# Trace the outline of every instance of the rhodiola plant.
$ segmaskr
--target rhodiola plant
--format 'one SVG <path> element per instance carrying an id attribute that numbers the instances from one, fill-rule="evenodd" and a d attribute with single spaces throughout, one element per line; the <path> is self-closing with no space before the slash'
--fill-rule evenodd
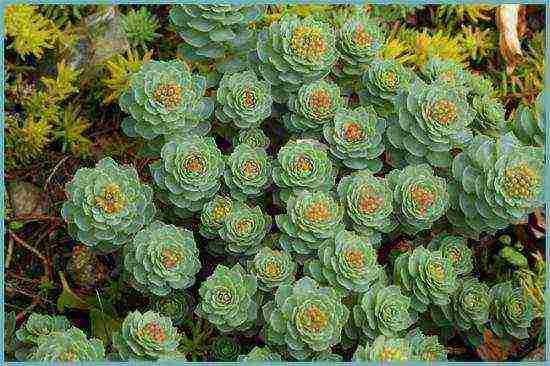
<path id="1" fill-rule="evenodd" d="M 154 222 L 147 228 L 137 233 L 133 240 L 124 248 L 124 268 L 133 287 L 147 294 L 151 293 L 158 296 L 166 296 L 178 289 L 185 289 L 195 284 L 195 276 L 202 266 L 198 257 L 199 253 L 192 232 L 159 222 Z"/>
<path id="2" fill-rule="evenodd" d="M 98 63 L 81 75 L 60 69 L 58 80 L 36 77 L 42 84 L 28 83 L 37 60 L 22 61 L 19 47 L 6 47 L 9 142 L 38 151 L 66 148 L 55 139 L 81 136 L 88 125 L 90 152 L 74 160 L 40 155 L 40 166 L 47 168 L 45 191 L 63 220 L 59 221 L 47 207 L 22 216 L 20 198 L 7 188 L 9 263 L 17 268 L 21 248 L 41 260 L 7 278 L 9 295 L 18 302 L 33 290 L 31 308 L 41 309 L 63 308 L 78 307 L 59 315 L 22 312 L 11 313 L 9 331 L 16 340 L 12 353 L 22 361 L 188 361 L 425 362 L 463 359 L 463 348 L 485 356 L 475 339 L 511 346 L 509 355 L 519 359 L 534 346 L 544 303 L 542 252 L 538 254 L 544 199 L 544 105 L 535 74 L 526 71 L 534 63 L 541 67 L 531 52 L 539 38 L 528 31 L 521 42 L 529 56 L 512 71 L 501 73 L 507 59 L 492 60 L 491 16 L 470 29 L 474 17 L 461 6 L 447 12 L 432 4 L 418 7 L 387 6 L 179 4 L 159 7 L 122 7 L 124 32 L 129 44 L 142 48 Z M 13 23 L 32 24 L 32 19 L 74 19 L 65 7 L 60 15 L 38 7 L 12 7 L 7 43 L 20 41 Z M 88 87 L 109 88 L 105 104 L 117 97 L 119 102 L 97 107 Z M 52 48 L 40 55 L 45 66 L 61 50 Z M 56 111 L 76 111 L 59 120 L 65 130 L 58 130 Z M 30 271 L 44 277 L 38 282 L 19 278 Z M 442 32 L 441 13 L 450 14 L 449 29 Z M 28 234 L 44 222 L 52 225 L 44 233 Z M 513 245 L 495 237 L 498 232 L 514 237 Z M 52 95 L 57 95 L 56 106 L 40 106 Z M 528 23 L 541 23 L 535 13 L 527 12 Z M 30 172 L 11 171 L 8 180 Z M 69 94 L 75 96 L 70 106 L 63 104 Z M 110 74 L 96 82 L 90 75 Z M 86 109 L 71 107 L 84 101 Z M 57 189 L 65 183 L 65 196 Z M 48 291 L 51 282 L 58 291 Z"/>
<path id="3" fill-rule="evenodd" d="M 208 130 L 209 126 L 204 126 L 205 121 L 212 114 L 214 106 L 213 101 L 205 96 L 206 86 L 206 78 L 192 74 L 186 64 L 177 60 L 173 61 L 150 61 L 142 66 L 139 72 L 133 75 L 131 81 L 131 88 L 122 94 L 119 100 L 120 108 L 131 115 L 123 121 L 123 129 L 130 136 L 138 135 L 146 139 L 151 139 L 163 135 L 170 135 L 183 132 L 188 133 L 192 130 L 199 135 Z"/>
<path id="4" fill-rule="evenodd" d="M 328 74 L 338 58 L 335 32 L 327 22 L 318 20 L 311 16 L 302 19 L 294 15 L 285 15 L 279 21 L 272 24 L 259 32 L 256 50 L 251 59 L 256 66 L 259 75 L 271 84 L 274 92 L 274 100 L 278 102 L 285 102 L 289 96 L 289 92 L 295 91 L 303 84 L 321 79 Z"/>
<path id="5" fill-rule="evenodd" d="M 291 285 L 284 285 L 279 287 L 275 295 L 275 300 L 266 303 L 263 308 L 264 317 L 266 320 L 267 344 L 286 346 L 291 355 L 297 359 L 303 360 L 315 352 L 321 352 L 329 349 L 339 341 L 342 329 L 349 316 L 349 311 L 341 302 L 341 297 L 330 287 L 320 287 L 317 282 L 308 277 L 305 277 Z"/>
<path id="6" fill-rule="evenodd" d="M 61 213 L 68 226 L 69 232 L 72 237 L 95 250 L 102 252 L 112 252 L 131 240 L 133 235 L 151 222 L 155 213 L 155 206 L 152 200 L 153 193 L 151 188 L 140 181 L 136 170 L 129 166 L 121 166 L 111 158 L 104 158 L 93 168 L 80 168 L 66 187 L 68 199 L 63 204 Z"/>

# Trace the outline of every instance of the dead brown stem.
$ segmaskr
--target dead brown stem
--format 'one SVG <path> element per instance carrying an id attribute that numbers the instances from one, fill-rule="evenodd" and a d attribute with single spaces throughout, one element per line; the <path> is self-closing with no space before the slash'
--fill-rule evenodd
<path id="1" fill-rule="evenodd" d="M 31 252 L 41 260 L 43 264 L 44 268 L 44 277 L 47 281 L 51 282 L 51 264 L 49 260 L 41 253 L 35 248 L 31 246 L 21 239 L 10 230 L 8 228 L 8 233 L 13 240 L 18 244 L 22 246 Z"/>

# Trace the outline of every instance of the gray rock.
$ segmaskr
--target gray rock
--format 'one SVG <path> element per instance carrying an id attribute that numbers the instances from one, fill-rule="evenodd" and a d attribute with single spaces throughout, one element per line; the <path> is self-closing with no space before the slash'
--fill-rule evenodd
<path id="1" fill-rule="evenodd" d="M 38 216 L 47 215 L 50 209 L 49 204 L 42 191 L 36 186 L 28 182 L 11 182 L 8 187 L 8 194 L 10 199 L 11 211 L 12 215 L 16 217 L 23 216 Z"/>
<path id="2" fill-rule="evenodd" d="M 89 16 L 84 19 L 76 32 L 78 38 L 76 43 L 69 56 L 69 65 L 73 68 L 79 68 L 88 69 L 100 64 L 114 55 L 126 52 L 130 46 L 127 38 L 122 26 L 122 18 L 117 6 L 102 6 L 99 11 Z"/>

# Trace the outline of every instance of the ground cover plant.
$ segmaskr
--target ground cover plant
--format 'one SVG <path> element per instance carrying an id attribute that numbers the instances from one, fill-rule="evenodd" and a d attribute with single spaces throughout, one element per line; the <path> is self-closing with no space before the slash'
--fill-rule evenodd
<path id="1" fill-rule="evenodd" d="M 543 360 L 544 354 L 544 163 L 545 123 L 543 111 L 544 10 L 543 6 L 419 5 L 173 5 L 150 6 L 9 5 L 5 14 L 5 248 L 5 359 L 24 361 L 481 361 Z"/>

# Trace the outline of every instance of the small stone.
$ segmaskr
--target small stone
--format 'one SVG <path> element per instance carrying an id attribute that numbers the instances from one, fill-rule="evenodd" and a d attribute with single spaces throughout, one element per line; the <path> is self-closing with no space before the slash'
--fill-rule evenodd
<path id="1" fill-rule="evenodd" d="M 8 190 L 12 213 L 15 217 L 26 216 L 40 216 L 47 215 L 49 211 L 49 203 L 45 198 L 42 191 L 36 186 L 28 182 L 13 182 L 8 186 Z"/>
<path id="2" fill-rule="evenodd" d="M 76 33 L 78 37 L 76 43 L 69 56 L 69 65 L 73 68 L 89 68 L 100 64 L 107 59 L 117 54 L 121 54 L 127 51 L 130 46 L 122 26 L 122 19 L 117 6 L 101 6 L 97 12 L 85 18 Z"/>

